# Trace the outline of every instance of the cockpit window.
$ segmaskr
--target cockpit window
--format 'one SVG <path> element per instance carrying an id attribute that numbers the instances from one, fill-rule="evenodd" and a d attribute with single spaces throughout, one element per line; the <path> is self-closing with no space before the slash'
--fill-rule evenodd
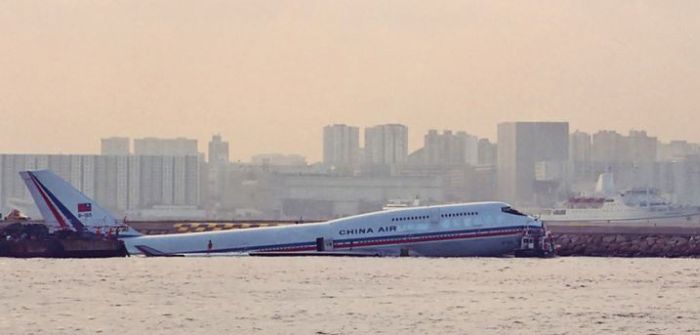
<path id="1" fill-rule="evenodd" d="M 527 215 L 511 207 L 502 207 L 502 212 L 515 215 L 522 216 L 527 216 Z"/>

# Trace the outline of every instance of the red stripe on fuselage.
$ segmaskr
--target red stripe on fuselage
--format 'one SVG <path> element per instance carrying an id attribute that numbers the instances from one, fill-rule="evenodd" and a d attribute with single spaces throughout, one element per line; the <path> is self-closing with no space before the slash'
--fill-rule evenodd
<path id="1" fill-rule="evenodd" d="M 40 194 L 48 206 L 50 210 L 57 220 L 59 224 L 59 226 L 64 230 L 67 226 L 63 218 L 58 211 L 53 205 L 48 198 L 48 197 L 40 186 L 38 182 L 36 181 L 34 176 L 30 174 L 30 176 L 37 189 L 39 190 Z"/>
<path id="2" fill-rule="evenodd" d="M 417 243 L 475 238 L 512 235 L 520 234 L 524 231 L 521 229 L 505 229 L 500 231 L 495 231 L 480 233 L 476 232 L 466 233 L 436 233 L 432 236 L 424 236 L 414 237 L 408 236 L 386 238 L 378 237 L 373 240 L 345 242 L 340 242 L 334 245 L 334 249 L 348 249 L 372 246 L 383 246 L 396 244 Z M 316 246 L 295 246 L 293 247 L 269 248 L 259 250 L 262 251 L 312 251 L 316 250 Z"/>
<path id="3" fill-rule="evenodd" d="M 408 243 L 419 243 L 441 241 L 465 239 L 486 237 L 501 236 L 520 234 L 522 230 L 512 230 L 508 230 L 479 233 L 475 232 L 471 233 L 436 233 L 435 235 L 431 236 L 410 237 L 410 236 L 403 237 L 382 239 L 381 237 L 376 240 L 349 242 L 342 242 L 337 245 L 334 245 L 335 248 L 349 248 L 373 246 L 378 246 Z"/>

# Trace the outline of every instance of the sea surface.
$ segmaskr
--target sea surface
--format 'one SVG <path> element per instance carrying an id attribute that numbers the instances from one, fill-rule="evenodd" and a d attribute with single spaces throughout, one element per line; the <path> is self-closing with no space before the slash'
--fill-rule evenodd
<path id="1" fill-rule="evenodd" d="M 0 334 L 430 334 L 700 334 L 700 259 L 554 258 L 550 259 L 480 258 L 441 259 L 417 258 L 259 258 L 251 257 L 155 258 L 133 258 L 92 260 L 0 259 Z"/>

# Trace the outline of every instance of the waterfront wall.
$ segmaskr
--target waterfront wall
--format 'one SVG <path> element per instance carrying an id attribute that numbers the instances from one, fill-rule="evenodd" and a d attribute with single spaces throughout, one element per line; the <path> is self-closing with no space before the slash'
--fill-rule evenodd
<path id="1" fill-rule="evenodd" d="M 593 256 L 616 257 L 695 257 L 700 256 L 700 227 L 692 225 L 684 226 L 640 226 L 610 225 L 606 226 L 594 225 L 549 225 L 554 242 L 558 249 L 557 254 L 561 256 Z"/>

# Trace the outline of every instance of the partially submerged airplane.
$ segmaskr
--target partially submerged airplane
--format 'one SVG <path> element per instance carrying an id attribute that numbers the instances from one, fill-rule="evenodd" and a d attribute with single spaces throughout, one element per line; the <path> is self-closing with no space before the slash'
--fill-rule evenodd
<path id="1" fill-rule="evenodd" d="M 54 229 L 69 229 L 84 233 L 102 233 L 113 232 L 124 241 L 130 252 L 154 256 L 233 255 L 282 256 L 410 256 L 437 257 L 498 256 L 510 254 L 525 254 L 541 256 L 548 256 L 552 251 L 542 222 L 518 211 L 503 202 L 486 202 L 403 208 L 357 215 L 318 223 L 221 231 L 145 236 L 115 219 L 113 215 L 49 170 L 19 172 L 44 218 L 46 224 Z"/>

